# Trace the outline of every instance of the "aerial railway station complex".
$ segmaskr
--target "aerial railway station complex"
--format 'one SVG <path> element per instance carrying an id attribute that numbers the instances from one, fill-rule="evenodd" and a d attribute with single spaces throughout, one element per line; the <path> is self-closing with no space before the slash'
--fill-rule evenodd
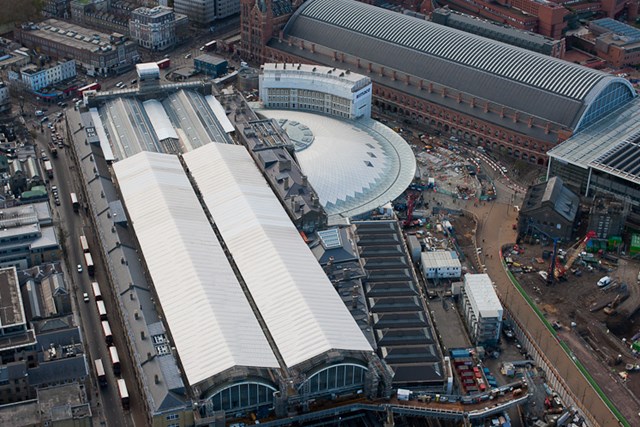
<path id="1" fill-rule="evenodd" d="M 627 80 L 534 52 L 402 14 L 356 1 L 316 0 L 305 2 L 292 14 L 279 14 L 278 1 L 267 1 L 265 8 L 253 7 L 254 0 L 242 0 L 242 57 L 259 62 L 312 63 L 349 70 L 369 76 L 373 80 L 374 113 L 394 112 L 419 125 L 425 125 L 474 145 L 502 151 L 516 158 L 539 164 L 547 164 L 546 152 L 617 108 L 631 101 L 637 95 Z"/>

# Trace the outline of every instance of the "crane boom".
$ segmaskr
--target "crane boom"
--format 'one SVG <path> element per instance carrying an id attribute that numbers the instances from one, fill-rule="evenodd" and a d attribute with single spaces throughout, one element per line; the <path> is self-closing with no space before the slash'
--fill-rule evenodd
<path id="1" fill-rule="evenodd" d="M 594 238 L 597 234 L 593 231 L 589 231 L 581 241 L 574 251 L 569 256 L 564 266 L 565 271 L 571 268 L 573 264 L 580 254 L 586 247 L 590 239 Z"/>

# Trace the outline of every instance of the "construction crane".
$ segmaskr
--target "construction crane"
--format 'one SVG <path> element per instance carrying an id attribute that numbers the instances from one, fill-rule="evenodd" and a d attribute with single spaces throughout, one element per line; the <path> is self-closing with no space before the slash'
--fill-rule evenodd
<path id="1" fill-rule="evenodd" d="M 554 272 L 554 276 L 557 280 L 563 277 L 584 250 L 589 241 L 598 235 L 593 231 L 589 231 L 585 236 L 585 237 L 578 242 L 573 246 L 567 250 L 568 258 L 563 266 L 556 258 Z"/>
<path id="2" fill-rule="evenodd" d="M 553 284 L 555 278 L 557 279 L 556 274 L 555 276 L 557 262 L 558 240 L 556 237 L 553 241 L 554 243 L 553 247 L 553 251 L 547 272 L 547 276 L 546 280 L 548 285 Z"/>
<path id="3" fill-rule="evenodd" d="M 418 196 L 416 193 L 410 193 L 407 198 L 407 215 L 405 220 L 403 223 L 403 227 L 408 227 L 412 225 L 413 216 L 413 212 L 415 208 L 415 203 Z"/>

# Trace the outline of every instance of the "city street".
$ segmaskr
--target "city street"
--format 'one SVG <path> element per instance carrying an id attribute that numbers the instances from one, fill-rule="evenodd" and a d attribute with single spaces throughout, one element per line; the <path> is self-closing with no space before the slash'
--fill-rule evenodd
<path id="1" fill-rule="evenodd" d="M 73 211 L 70 199 L 70 192 L 80 193 L 78 179 L 68 146 L 58 150 L 58 158 L 53 158 L 49 153 L 47 142 L 50 138 L 50 130 L 45 127 L 45 133 L 37 131 L 37 153 L 43 148 L 51 160 L 54 168 L 54 176 L 48 186 L 57 185 L 61 202 L 60 206 L 55 206 L 52 197 L 50 201 L 55 223 L 60 226 L 61 242 L 65 249 L 66 271 L 65 277 L 73 292 L 75 311 L 83 332 L 94 392 L 88 393 L 91 400 L 93 411 L 101 425 L 116 426 L 126 426 L 133 425 L 129 414 L 123 414 L 109 355 L 91 288 L 91 283 L 94 279 L 100 283 L 108 313 L 115 313 L 105 276 L 99 264 L 96 265 L 96 274 L 94 278 L 89 277 L 80 246 L 80 235 L 88 236 L 90 249 L 99 247 L 93 241 L 91 228 L 88 220 L 81 211 L 77 213 Z M 93 361 L 100 357 L 104 364 L 108 379 L 108 386 L 102 389 L 97 387 Z M 124 378 L 131 376 L 131 366 L 124 351 L 119 351 Z M 115 344 L 119 348 L 125 348 L 122 333 L 111 321 Z M 88 303 L 83 302 L 84 291 L 91 295 Z M 83 265 L 83 272 L 79 274 L 76 268 L 78 264 Z M 59 134 L 65 134 L 59 129 Z M 94 252 L 94 259 L 98 257 Z"/>

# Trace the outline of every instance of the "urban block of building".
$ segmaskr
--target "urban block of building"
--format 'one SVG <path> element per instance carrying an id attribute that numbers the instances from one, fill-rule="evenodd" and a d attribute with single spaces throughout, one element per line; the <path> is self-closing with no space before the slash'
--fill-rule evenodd
<path id="1" fill-rule="evenodd" d="M 9 88 L 4 81 L 0 81 L 0 113 L 2 113 L 11 110 L 11 100 L 10 95 Z"/>
<path id="2" fill-rule="evenodd" d="M 521 236 L 528 235 L 543 236 L 549 240 L 558 239 L 562 241 L 570 241 L 574 235 L 574 227 L 577 222 L 580 203 L 580 197 L 566 186 L 560 177 L 551 177 L 547 182 L 530 186 L 525 196 L 519 214 L 518 230 Z"/>
<path id="3" fill-rule="evenodd" d="M 240 9 L 240 5 L 238 1 L 228 0 L 174 0 L 174 8 L 176 12 L 187 16 L 190 21 L 198 25 L 205 26 L 214 23 L 214 21 L 226 18 L 239 13 Z"/>
<path id="4" fill-rule="evenodd" d="M 175 13 L 173 9 L 165 6 L 157 6 L 152 8 L 143 7 L 132 10 L 129 22 L 129 34 L 132 40 L 136 41 L 140 46 L 153 51 L 162 51 L 173 48 L 178 43 L 186 38 L 188 31 L 188 21 L 187 16 Z"/>
<path id="5" fill-rule="evenodd" d="M 347 70 L 306 64 L 269 63 L 262 65 L 260 77 L 260 98 L 266 108 L 304 110 L 351 119 L 356 119 L 360 117 L 370 117 L 371 113 L 372 85 L 369 77 Z"/>
<path id="6" fill-rule="evenodd" d="M 13 266 L 22 269 L 48 262 L 53 262 L 61 259 L 61 247 L 56 235 L 51 212 L 47 201 L 33 204 L 17 206 L 3 209 L 0 213 L 0 266 L 5 267 Z"/>
<path id="7" fill-rule="evenodd" d="M 627 66 L 635 66 L 640 64 L 640 29 L 610 18 L 604 18 L 593 21 L 589 23 L 589 28 L 595 39 L 593 46 L 596 54 L 605 60 L 613 67 L 619 68 Z"/>
<path id="8" fill-rule="evenodd" d="M 226 59 L 213 55 L 208 54 L 200 55 L 194 59 L 194 66 L 197 72 L 202 73 L 213 78 L 219 77 L 227 73 L 228 67 L 228 63 Z"/>
<path id="9" fill-rule="evenodd" d="M 431 20 L 436 23 L 512 45 L 543 54 L 559 58 L 563 58 L 565 53 L 566 47 L 565 39 L 563 38 L 557 40 L 538 34 L 489 21 L 469 15 L 463 13 L 459 13 L 447 8 L 438 8 L 433 11 L 431 15 Z"/>
<path id="10" fill-rule="evenodd" d="M 86 393 L 86 388 L 77 383 L 67 384 L 38 389 L 35 399 L 20 403 L 0 406 L 0 425 L 7 427 L 19 427 L 45 425 L 55 427 L 60 426 L 89 427 L 93 426 L 91 406 Z"/>
<path id="11" fill-rule="evenodd" d="M 427 251 L 421 253 L 421 267 L 425 278 L 430 279 L 450 279 L 461 278 L 461 264 L 457 254 L 455 251 Z"/>
<path id="12" fill-rule="evenodd" d="M 129 40 L 124 40 L 123 34 L 105 34 L 67 22 L 54 19 L 48 19 L 35 25 L 25 25 L 16 29 L 15 34 L 16 39 L 25 46 L 38 52 L 59 60 L 66 59 L 74 59 L 77 65 L 83 67 L 89 75 L 109 75 L 125 69 L 130 69 L 139 58 L 136 44 Z"/>
<path id="13" fill-rule="evenodd" d="M 470 274 L 468 273 L 464 275 L 464 284 L 462 288 L 462 313 L 465 319 L 472 341 L 477 345 L 497 345 L 500 336 L 503 314 L 503 309 L 494 288 L 490 277 L 486 274 Z"/>
<path id="14" fill-rule="evenodd" d="M 50 66 L 40 68 L 33 64 L 23 67 L 20 71 L 21 81 L 32 91 L 39 91 L 39 90 L 72 78 L 76 77 L 76 63 L 74 59 L 60 61 Z"/>
<path id="15" fill-rule="evenodd" d="M 125 35 L 128 30 L 128 22 L 131 16 L 131 11 L 137 6 L 130 1 L 98 0 L 71 0 L 70 7 L 71 20 L 80 25 L 98 29 L 102 31 L 115 32 Z"/>

